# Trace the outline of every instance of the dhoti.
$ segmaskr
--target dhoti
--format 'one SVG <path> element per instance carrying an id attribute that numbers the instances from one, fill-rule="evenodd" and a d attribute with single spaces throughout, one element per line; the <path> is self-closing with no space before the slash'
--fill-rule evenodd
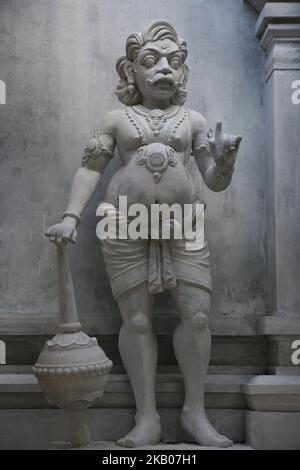
<path id="1" fill-rule="evenodd" d="M 206 240 L 200 249 L 192 250 L 187 249 L 187 239 L 177 239 L 160 240 L 152 239 L 114 239 L 108 238 L 101 241 L 103 255 L 113 294 L 116 299 L 122 294 L 147 281 L 149 293 L 154 294 L 175 288 L 178 280 L 197 286 L 210 292 L 212 287 L 209 252 Z"/>

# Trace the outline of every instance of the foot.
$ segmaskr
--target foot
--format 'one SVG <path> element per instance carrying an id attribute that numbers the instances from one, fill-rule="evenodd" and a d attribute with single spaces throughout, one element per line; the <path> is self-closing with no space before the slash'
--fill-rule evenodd
<path id="1" fill-rule="evenodd" d="M 198 412 L 196 413 L 191 410 L 183 410 L 181 417 L 181 422 L 183 427 L 185 431 L 189 434 L 195 439 L 197 443 L 203 446 L 210 446 L 214 447 L 225 448 L 231 446 L 233 442 L 224 436 L 218 433 L 209 422 L 204 412 Z"/>
<path id="2" fill-rule="evenodd" d="M 157 444 L 160 440 L 161 436 L 161 431 L 160 418 L 161 417 L 157 416 L 151 417 L 147 416 L 136 420 L 136 426 L 125 436 L 117 441 L 116 444 L 120 446 L 130 448 L 139 447 L 147 445 L 153 445 Z"/>

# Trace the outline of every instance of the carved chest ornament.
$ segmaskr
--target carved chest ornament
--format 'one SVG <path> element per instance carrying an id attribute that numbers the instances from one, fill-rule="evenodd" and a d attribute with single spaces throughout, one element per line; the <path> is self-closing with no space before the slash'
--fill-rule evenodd
<path id="1" fill-rule="evenodd" d="M 161 110 L 149 110 L 140 105 L 138 106 L 127 107 L 125 110 L 125 114 L 137 133 L 136 139 L 141 141 L 144 144 L 150 143 L 149 127 L 153 133 L 154 137 L 162 137 L 161 134 L 164 130 L 166 141 L 170 144 L 176 140 L 176 134 L 179 128 L 187 117 L 187 110 L 179 106 L 172 106 L 166 113 Z M 166 123 L 178 115 L 177 119 L 174 123 L 170 122 L 171 126 L 164 127 Z"/>
<path id="2" fill-rule="evenodd" d="M 138 115 L 146 120 L 149 125 L 155 136 L 159 136 L 159 135 L 165 124 L 168 120 L 174 117 L 178 114 L 180 107 L 175 105 L 171 107 L 168 111 L 164 112 L 158 109 L 156 110 L 150 110 L 146 108 L 141 105 L 132 106 L 133 111 Z"/>
<path id="3" fill-rule="evenodd" d="M 137 132 L 136 139 L 140 141 L 143 145 L 137 150 L 136 163 L 140 165 L 145 165 L 148 170 L 152 172 L 155 182 L 158 183 L 161 179 L 162 174 L 168 166 L 175 167 L 177 162 L 175 151 L 171 144 L 176 141 L 176 134 L 178 129 L 187 117 L 187 111 L 183 107 L 177 106 L 171 106 L 168 111 L 164 112 L 161 110 L 150 110 L 140 105 L 126 108 L 125 113 L 130 122 Z M 158 137 L 164 131 L 164 139 L 169 145 L 159 142 L 150 142 L 149 130 L 145 125 L 147 122 L 153 133 L 154 137 Z M 178 116 L 175 122 L 170 121 L 171 126 L 169 125 L 164 129 L 165 124 L 170 120 Z"/>
<path id="4" fill-rule="evenodd" d="M 153 143 L 148 145 L 140 147 L 137 152 L 136 163 L 140 165 L 145 165 L 147 169 L 153 173 L 153 176 L 156 183 L 160 181 L 162 174 L 168 166 L 174 167 L 177 163 L 177 159 L 173 148 L 160 143 Z"/>

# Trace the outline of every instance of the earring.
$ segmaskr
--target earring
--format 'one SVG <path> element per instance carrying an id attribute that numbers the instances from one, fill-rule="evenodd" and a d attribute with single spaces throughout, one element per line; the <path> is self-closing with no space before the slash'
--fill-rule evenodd
<path id="1" fill-rule="evenodd" d="M 129 84 L 128 87 L 128 91 L 131 95 L 132 94 L 135 92 L 136 88 L 134 84 Z"/>

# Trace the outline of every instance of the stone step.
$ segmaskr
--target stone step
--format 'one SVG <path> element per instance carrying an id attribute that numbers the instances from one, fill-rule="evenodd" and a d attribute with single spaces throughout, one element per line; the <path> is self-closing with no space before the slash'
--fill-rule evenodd
<path id="1" fill-rule="evenodd" d="M 67 411 L 56 409 L 0 409 L 0 449 L 10 449 L 14 450 L 25 449 L 48 449 L 53 441 L 68 441 L 70 437 L 70 417 Z M 86 421 L 91 431 L 93 441 L 115 441 L 129 432 L 134 426 L 135 408 L 92 408 L 85 411 Z M 217 431 L 227 436 L 236 443 L 244 443 L 246 439 L 246 433 L 245 410 L 239 409 L 206 409 L 208 418 Z M 162 429 L 162 443 L 188 443 L 192 440 L 182 429 L 180 421 L 180 408 L 166 408 L 158 407 L 158 411 L 161 417 Z"/>
<path id="2" fill-rule="evenodd" d="M 14 373 L 8 374 L 2 373 L 0 376 L 0 408 L 24 409 L 51 408 L 46 401 L 41 391 L 37 380 L 32 374 Z M 244 409 L 246 406 L 242 388 L 243 384 L 247 383 L 253 376 L 248 374 L 208 374 L 206 382 L 206 386 L 205 403 L 207 407 L 219 409 Z M 94 408 L 135 408 L 134 399 L 131 387 L 128 378 L 126 374 L 110 374 L 103 398 L 96 400 L 93 405 Z M 181 374 L 177 373 L 157 373 L 156 385 L 157 403 L 159 407 L 170 408 L 177 408 L 182 406 L 184 393 L 184 389 Z"/>
<path id="3" fill-rule="evenodd" d="M 208 374 L 217 375 L 252 375 L 250 376 L 264 375 L 267 369 L 263 366 L 231 365 L 210 365 L 208 369 Z M 18 365 L 0 364 L 0 374 L 32 374 L 32 364 L 16 364 Z M 180 373 L 178 365 L 174 365 L 170 364 L 166 365 L 158 364 L 157 369 L 157 374 Z M 121 365 L 113 365 L 111 373 L 120 374 L 124 374 L 126 369 Z M 278 373 L 283 374 L 283 370 L 287 369 L 286 374 L 288 375 L 292 375 L 289 369 L 298 369 L 295 367 L 293 368 L 280 368 L 280 372 L 279 370 Z M 300 375 L 300 368 L 299 373 Z"/>
<path id="4" fill-rule="evenodd" d="M 65 411 L 51 407 L 46 401 L 35 377 L 31 374 L 1 374 L 0 375 L 0 424 L 0 449 L 47 449 L 52 441 L 67 441 L 70 435 L 69 422 L 69 414 Z M 219 432 L 226 435 L 235 442 L 245 442 L 245 416 L 246 412 L 244 396 L 242 392 L 243 384 L 249 381 L 252 375 L 216 374 L 209 374 L 207 378 L 205 399 L 208 417 Z M 87 421 L 92 433 L 92 438 L 97 441 L 114 441 L 127 433 L 134 425 L 135 404 L 129 381 L 126 374 L 110 374 L 107 386 L 103 398 L 96 401 L 91 409 L 86 410 Z M 180 411 L 182 406 L 184 393 L 181 375 L 176 373 L 157 374 L 156 388 L 157 406 L 163 423 L 163 442 L 188 442 L 189 438 L 181 428 L 180 419 Z"/>
<path id="5" fill-rule="evenodd" d="M 210 367 L 234 367 L 240 368 L 250 367 L 261 370 L 256 374 L 262 374 L 267 372 L 268 362 L 268 345 L 266 339 L 262 336 L 226 336 L 225 331 L 223 336 L 218 335 L 212 336 L 212 344 L 210 362 Z M 6 344 L 6 365 L 13 367 L 17 367 L 21 364 L 31 366 L 35 363 L 44 346 L 46 340 L 50 339 L 50 336 L 42 335 L 3 335 L 1 322 L 1 330 L 0 339 Z M 112 372 L 117 373 L 124 371 L 118 345 L 118 334 L 112 335 L 100 335 L 96 338 L 107 356 L 113 362 L 114 366 Z M 163 369 L 172 366 L 179 368 L 174 352 L 170 327 L 169 335 L 158 335 L 158 366 Z"/>
<path id="6" fill-rule="evenodd" d="M 196 451 L 196 452 L 204 450 L 254 450 L 246 444 L 235 444 L 228 448 L 223 449 L 221 448 L 200 446 L 196 444 L 182 443 L 170 444 L 160 443 L 156 445 L 139 447 L 134 449 L 123 448 L 117 445 L 112 441 L 99 441 L 97 442 L 91 442 L 89 446 L 84 448 L 78 448 L 76 449 L 72 448 L 70 444 L 65 442 L 56 442 L 52 444 L 49 450 L 95 450 L 118 451 L 122 451 L 127 450 L 133 452 L 136 450 L 144 450 L 159 451 L 166 450 L 170 452 L 174 451 Z"/>

